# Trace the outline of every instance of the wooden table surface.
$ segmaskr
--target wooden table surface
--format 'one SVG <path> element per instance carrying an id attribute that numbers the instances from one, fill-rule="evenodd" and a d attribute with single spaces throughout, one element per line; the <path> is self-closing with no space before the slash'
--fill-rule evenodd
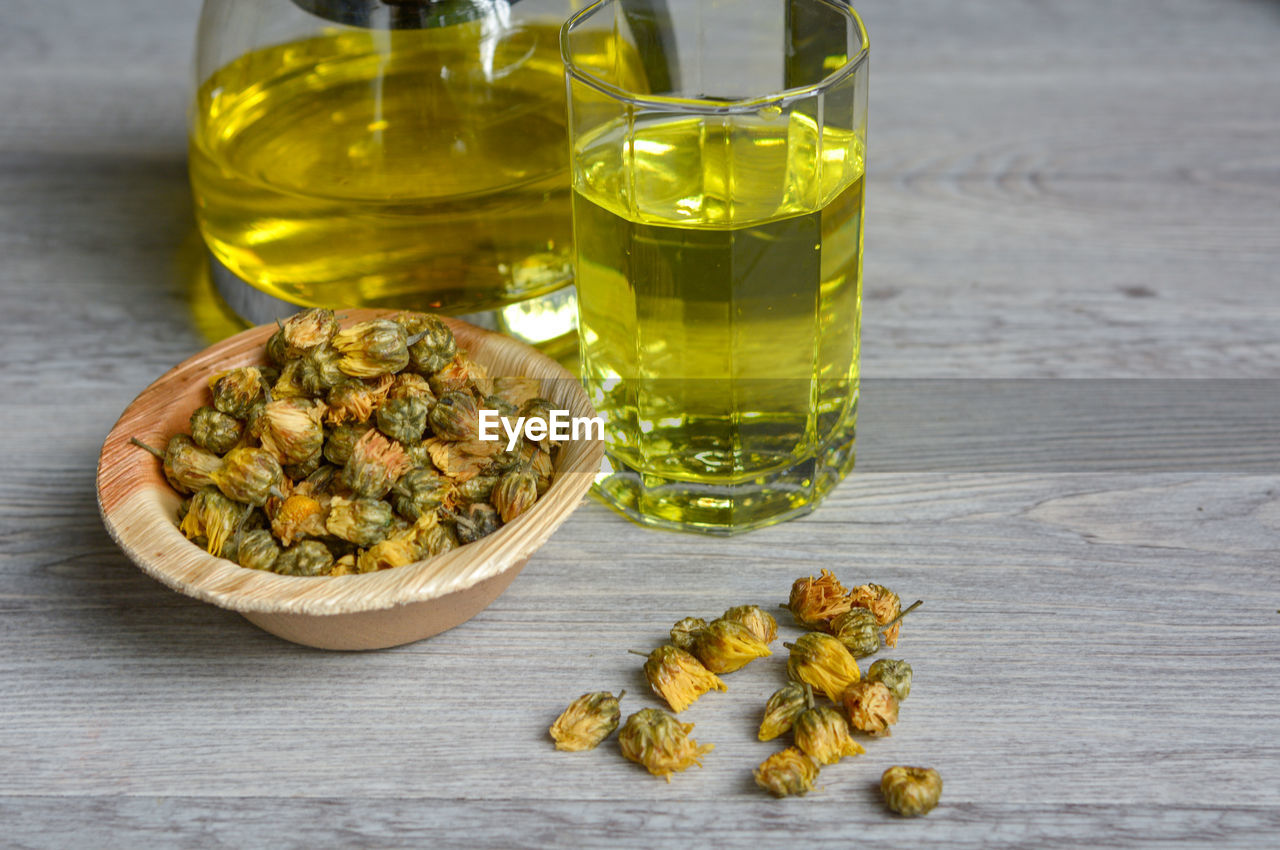
<path id="1" fill-rule="evenodd" d="M 0 294 L 0 845 L 74 847 L 328 845 L 691 847 L 788 846 L 966 847 L 1276 846 L 1280 826 L 1280 473 L 1273 453 L 1231 463 L 1214 448 L 1237 432 L 1224 405 L 1162 465 L 1090 464 L 1106 436 L 1083 414 L 1054 442 L 1067 459 L 1002 469 L 988 440 L 969 457 L 962 432 L 936 466 L 907 463 L 869 391 L 859 469 L 812 516 L 740 538 L 710 539 L 640 530 L 593 502 L 580 509 L 497 602 L 467 625 L 413 646 L 367 654 L 330 654 L 283 643 L 231 613 L 178 596 L 139 573 L 111 544 L 94 509 L 95 454 L 118 413 L 150 380 L 221 332 L 195 282 L 199 256 L 185 174 L 184 118 L 196 0 L 19 0 L 0 15 Z M 915 405 L 905 424 L 947 423 L 976 378 L 1128 396 L 1123 379 L 1157 379 L 1166 400 L 1109 432 L 1115 440 L 1180 417 L 1184 400 L 1227 379 L 1255 379 L 1249 398 L 1273 397 L 1280 360 L 1280 4 L 1263 0 L 919 0 L 860 4 L 873 39 L 863 372 Z M 848 581 L 878 580 L 925 602 L 893 655 L 912 661 L 917 680 L 892 738 L 868 742 L 868 754 L 822 771 L 820 793 L 777 802 L 755 789 L 749 769 L 775 748 L 753 740 L 761 702 L 784 676 L 781 656 L 753 664 L 683 715 L 716 750 L 668 786 L 622 760 L 613 741 L 588 754 L 555 753 L 545 729 L 566 701 L 589 689 L 627 687 L 626 710 L 653 704 L 628 648 L 651 648 L 677 617 L 782 601 L 792 579 L 828 566 Z M 903 822 L 880 808 L 877 777 L 893 763 L 935 765 L 946 779 L 942 805 L 927 818 Z"/>

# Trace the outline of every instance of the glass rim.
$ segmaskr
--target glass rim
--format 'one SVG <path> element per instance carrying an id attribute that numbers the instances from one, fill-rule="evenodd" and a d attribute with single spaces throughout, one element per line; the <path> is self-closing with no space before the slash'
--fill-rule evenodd
<path id="1" fill-rule="evenodd" d="M 562 24 L 559 37 L 561 56 L 567 77 L 574 79 L 614 99 L 641 106 L 679 111 L 718 114 L 755 111 L 767 105 L 803 98 L 834 86 L 858 72 L 866 62 L 869 55 L 869 37 L 860 15 L 853 7 L 837 0 L 809 0 L 829 7 L 845 14 L 855 27 L 860 41 L 860 48 L 844 64 L 819 80 L 808 84 L 735 100 L 714 100 L 632 92 L 612 84 L 581 69 L 573 60 L 569 46 L 570 33 L 576 26 L 606 5 L 622 0 L 597 0 L 575 13 Z"/>

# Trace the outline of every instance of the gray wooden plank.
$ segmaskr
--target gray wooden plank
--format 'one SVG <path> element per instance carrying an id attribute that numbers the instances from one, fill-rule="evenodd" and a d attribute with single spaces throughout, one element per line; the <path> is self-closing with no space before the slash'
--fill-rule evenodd
<path id="1" fill-rule="evenodd" d="M 714 540 L 639 530 L 594 503 L 578 511 L 496 603 L 466 626 L 414 646 L 352 656 L 304 650 L 262 633 L 234 614 L 185 600 L 144 577 L 111 545 L 93 509 L 93 460 L 111 421 L 141 387 L 220 331 L 215 317 L 192 308 L 202 290 L 184 166 L 184 113 L 197 1 L 19 2 L 0 29 L 0 360 L 0 757 L 0 821 L 12 846 L 463 845 L 741 846 L 794 840 L 980 847 L 1270 846 L 1280 821 L 1276 662 L 1280 661 L 1280 510 L 1269 397 L 1233 399 L 1231 378 L 1274 382 L 1280 345 L 1280 157 L 1280 8 L 1251 0 L 859 2 L 874 41 L 864 340 L 865 393 L 859 470 L 812 516 L 741 538 Z M 760 703 L 781 679 L 782 657 L 764 658 L 684 714 L 717 750 L 668 786 L 620 759 L 613 742 L 582 756 L 554 753 L 544 729 L 565 702 L 586 689 L 627 686 L 626 709 L 655 704 L 625 649 L 651 647 L 678 616 L 781 601 L 792 578 L 829 565 L 849 580 L 880 580 L 928 603 L 905 628 L 901 651 L 918 678 L 895 735 L 822 774 L 822 791 L 804 800 L 772 802 L 750 785 L 749 769 L 773 748 L 752 738 Z M 900 822 L 882 811 L 872 785 L 886 764 L 934 763 L 947 779 L 943 806 L 921 822 Z M 1079 423 L 1030 394 L 1015 395 L 1004 419 L 986 408 L 993 387 L 1055 388 L 1065 376 L 1130 397 L 1109 406 L 1102 391 Z M 1002 420 L 1062 444 L 1051 462 L 1012 443 L 1013 464 L 996 473 Z M 1195 401 L 1160 423 L 1164 385 L 1111 379 L 1203 379 Z M 1145 472 L 1135 446 L 1170 460 Z"/>
<path id="2" fill-rule="evenodd" d="M 1232 848 L 1267 846 L 1280 825 L 1273 810 L 1243 807 L 1219 808 L 1152 804 L 1139 811 L 1123 804 L 1034 808 L 1009 803 L 951 807 L 920 821 L 851 821 L 844 801 L 814 797 L 771 806 L 720 800 L 704 808 L 679 800 L 655 803 L 568 801 L 527 807 L 511 801 L 433 800 L 393 797 L 370 800 L 319 800 L 293 797 L 5 798 L 0 803 L 13 847 L 82 846 L 117 848 L 158 845 L 180 848 L 414 846 L 496 848 L 544 846 L 641 848 L 699 846 L 711 840 L 741 846 L 763 841 L 840 842 L 855 836 L 859 843 L 966 848 L 1021 848 L 1173 846 L 1193 834 L 1199 845 Z"/>

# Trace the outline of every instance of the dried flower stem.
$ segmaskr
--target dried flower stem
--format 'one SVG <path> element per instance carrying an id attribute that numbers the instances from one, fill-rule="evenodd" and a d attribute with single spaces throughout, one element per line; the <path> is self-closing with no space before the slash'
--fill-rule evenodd
<path id="1" fill-rule="evenodd" d="M 917 600 L 901 612 L 893 619 L 878 627 L 882 631 L 886 631 L 902 620 L 905 616 L 925 603 L 923 600 Z"/>
<path id="2" fill-rule="evenodd" d="M 162 461 L 165 459 L 164 453 L 147 444 L 143 443 L 135 437 L 131 437 L 129 441 L 132 444 L 147 451 Z"/>

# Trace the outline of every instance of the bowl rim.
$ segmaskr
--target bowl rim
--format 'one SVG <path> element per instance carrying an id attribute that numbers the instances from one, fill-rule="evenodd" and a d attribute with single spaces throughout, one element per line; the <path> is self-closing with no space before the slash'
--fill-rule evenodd
<path id="1" fill-rule="evenodd" d="M 171 399 L 202 393 L 210 376 L 228 368 L 265 363 L 264 344 L 277 326 L 259 325 L 228 338 L 179 363 L 151 383 L 126 407 L 102 444 L 96 478 L 98 508 L 109 535 L 140 570 L 183 594 L 238 612 L 316 615 L 351 614 L 435 600 L 521 566 L 584 499 L 604 458 L 601 440 L 566 440 L 555 457 L 553 483 L 529 510 L 484 538 L 440 555 L 393 569 L 345 576 L 297 577 L 244 568 L 227 559 L 212 556 L 181 534 L 174 519 L 181 497 L 166 482 L 158 459 L 128 443 L 130 436 L 146 441 L 168 440 L 174 428 L 157 429 L 158 411 L 185 419 L 199 402 L 180 411 Z M 558 363 L 525 343 L 444 316 L 463 350 L 495 376 L 538 377 L 546 398 L 575 416 L 596 416 L 580 382 Z M 399 314 L 401 310 L 353 309 L 342 311 L 342 325 Z"/>

